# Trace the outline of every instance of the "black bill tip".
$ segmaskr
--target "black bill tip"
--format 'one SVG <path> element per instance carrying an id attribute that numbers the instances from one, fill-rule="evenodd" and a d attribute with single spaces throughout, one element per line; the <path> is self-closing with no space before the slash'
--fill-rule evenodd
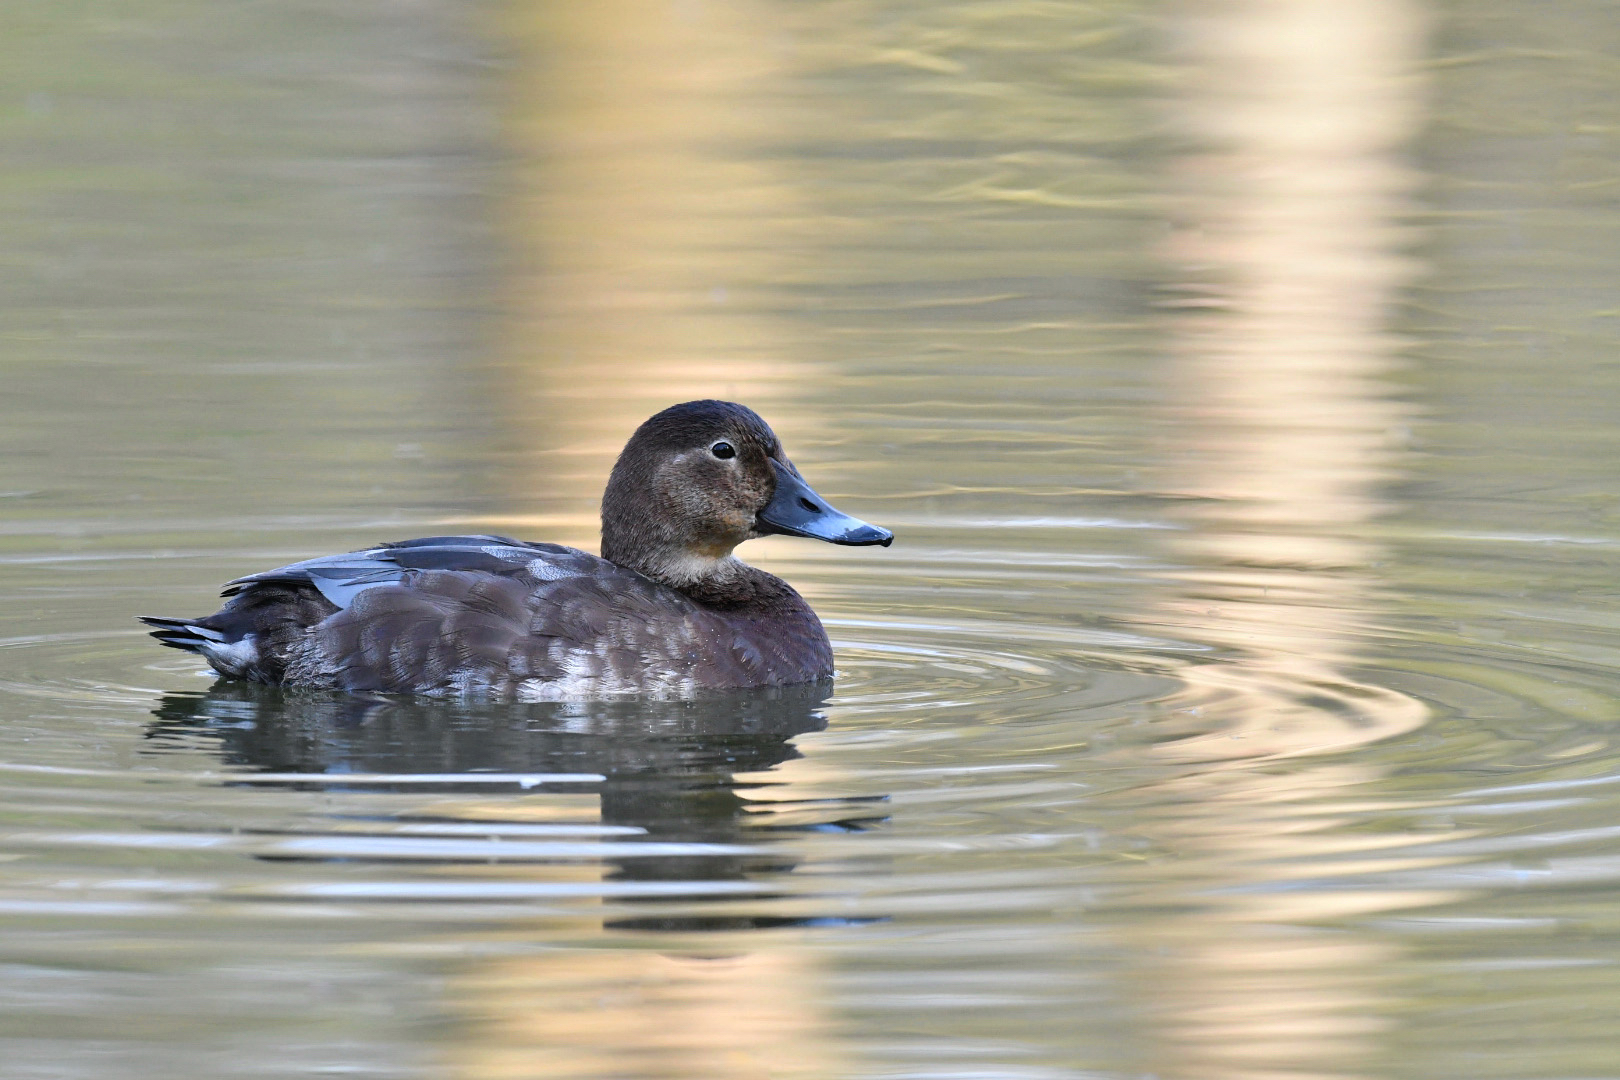
<path id="1" fill-rule="evenodd" d="M 848 546 L 890 546 L 893 541 L 893 534 L 890 530 L 863 522 L 856 528 L 850 530 L 843 537 L 830 541 Z"/>

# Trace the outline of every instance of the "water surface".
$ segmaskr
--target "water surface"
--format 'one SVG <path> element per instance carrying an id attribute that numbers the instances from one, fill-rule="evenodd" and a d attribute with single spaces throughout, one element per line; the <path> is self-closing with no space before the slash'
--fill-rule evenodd
<path id="1" fill-rule="evenodd" d="M 899 3 L 239 5 L 27 5 L 0 46 L 0 259 L 0 1072 L 9 1079 L 289 1077 L 1325 1078 L 1617 1077 L 1620 998 L 1620 665 L 1616 186 L 1620 155 L 1613 13 L 1601 3 Z M 704 395 L 745 400 L 769 418 L 817 489 L 899 537 L 887 551 L 760 540 L 748 557 L 797 584 L 825 617 L 839 655 L 836 685 L 672 702 L 479 705 L 327 697 L 215 684 L 192 658 L 154 647 L 132 616 L 208 612 L 224 579 L 318 553 L 464 528 L 593 546 L 599 488 L 627 432 L 663 404 Z"/>

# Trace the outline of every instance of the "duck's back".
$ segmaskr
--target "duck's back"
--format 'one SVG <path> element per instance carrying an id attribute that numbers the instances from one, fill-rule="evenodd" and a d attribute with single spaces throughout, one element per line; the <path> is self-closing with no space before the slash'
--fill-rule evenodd
<path id="1" fill-rule="evenodd" d="M 169 643 L 200 652 L 223 674 L 277 684 L 357 691 L 487 696 L 545 701 L 626 692 L 680 695 L 707 688 L 782 685 L 819 679 L 832 672 L 830 647 L 816 615 L 785 582 L 758 571 L 733 593 L 693 598 L 591 554 L 567 547 L 481 535 L 426 538 L 313 560 L 235 580 L 225 590 L 230 600 L 220 612 L 201 620 L 153 620 Z"/>

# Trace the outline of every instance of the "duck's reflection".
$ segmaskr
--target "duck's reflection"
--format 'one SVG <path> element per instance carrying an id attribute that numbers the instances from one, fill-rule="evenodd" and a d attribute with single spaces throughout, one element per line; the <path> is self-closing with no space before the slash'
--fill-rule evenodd
<path id="1" fill-rule="evenodd" d="M 521 799 L 500 799 L 480 775 L 599 774 L 601 781 L 568 786 L 592 801 L 606 840 L 620 837 L 640 849 L 624 859 L 606 858 L 604 880 L 675 882 L 752 881 L 793 870 L 794 858 L 758 841 L 774 831 L 737 782 L 737 774 L 758 774 L 801 756 L 790 740 L 827 726 L 822 707 L 832 692 L 831 682 L 719 693 L 688 701 L 610 700 L 538 704 L 445 702 L 406 698 L 290 693 L 256 685 L 222 681 L 205 693 L 169 694 L 162 699 L 146 735 L 163 743 L 208 741 L 226 764 L 286 776 L 365 775 L 373 791 L 379 778 L 398 776 L 403 790 L 412 776 L 468 776 L 468 784 L 435 783 L 437 793 L 479 792 L 484 801 L 440 803 L 409 816 L 416 823 L 447 819 L 510 822 L 525 811 Z M 623 929 L 735 930 L 794 921 L 753 915 L 681 916 L 613 920 L 608 925 Z M 861 828 L 846 805 L 833 804 L 817 827 Z M 706 846 L 659 855 L 646 855 L 648 841 Z"/>
<path id="2" fill-rule="evenodd" d="M 294 693 L 254 684 L 221 680 L 205 693 L 176 693 L 163 696 L 148 734 L 157 739 L 205 735 L 216 740 L 225 763 L 278 772 L 434 774 L 489 771 L 605 774 L 610 788 L 636 777 L 699 777 L 765 769 L 798 756 L 789 739 L 827 726 L 822 708 L 832 693 L 832 681 L 746 691 L 721 691 L 690 700 L 657 701 L 635 698 L 549 703 L 466 702 L 407 697 Z"/>

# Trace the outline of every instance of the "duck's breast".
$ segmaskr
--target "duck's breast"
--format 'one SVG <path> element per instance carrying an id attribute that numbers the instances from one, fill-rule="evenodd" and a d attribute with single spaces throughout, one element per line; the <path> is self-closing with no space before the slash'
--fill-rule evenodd
<path id="1" fill-rule="evenodd" d="M 683 697 L 699 690 L 796 684 L 827 676 L 832 672 L 830 647 L 818 620 L 810 609 L 744 613 L 702 606 L 679 592 L 613 566 L 608 572 L 545 584 L 535 590 L 529 641 L 515 652 L 516 696 L 538 700 L 556 700 L 589 695 L 633 693 Z"/>

